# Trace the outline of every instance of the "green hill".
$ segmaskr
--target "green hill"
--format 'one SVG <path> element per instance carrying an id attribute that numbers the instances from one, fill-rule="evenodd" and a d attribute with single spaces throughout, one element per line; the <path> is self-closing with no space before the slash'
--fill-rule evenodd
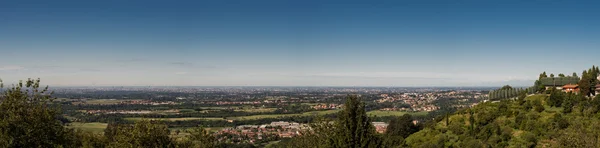
<path id="1" fill-rule="evenodd" d="M 561 95 L 561 98 L 553 98 L 551 99 L 562 99 L 567 109 L 562 105 L 551 107 L 546 105 L 550 98 L 549 95 L 536 95 L 530 96 L 524 99 L 511 101 L 506 100 L 494 103 L 490 102 L 479 104 L 472 108 L 459 111 L 445 119 L 438 119 L 439 122 L 429 125 L 422 130 L 409 136 L 405 140 L 406 146 L 411 147 L 598 147 L 600 143 L 598 138 L 600 135 L 600 114 L 597 113 L 600 106 L 600 96 L 593 99 L 588 99 L 582 96 L 573 94 L 555 93 Z M 574 105 L 567 105 L 570 103 Z"/>

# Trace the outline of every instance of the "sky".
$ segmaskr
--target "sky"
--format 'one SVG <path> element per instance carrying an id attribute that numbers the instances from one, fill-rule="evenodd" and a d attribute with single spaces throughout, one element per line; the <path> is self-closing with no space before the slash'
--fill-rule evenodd
<path id="1" fill-rule="evenodd" d="M 16 1 L 0 1 L 0 79 L 9 84 L 28 78 L 40 78 L 43 84 L 53 86 L 389 86 L 407 87 L 430 86 L 500 86 L 506 84 L 521 86 L 530 86 L 541 72 L 571 74 L 600 64 L 600 8 L 600 1 L 538 0 L 532 1 L 492 0 L 391 0 L 356 1 L 350 0 L 213 0 L 173 1 L 131 0 L 75 1 L 20 0 Z"/>

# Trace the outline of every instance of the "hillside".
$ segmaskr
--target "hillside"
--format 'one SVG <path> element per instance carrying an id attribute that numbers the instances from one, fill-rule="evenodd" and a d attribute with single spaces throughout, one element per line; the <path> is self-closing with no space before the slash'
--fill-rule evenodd
<path id="1" fill-rule="evenodd" d="M 515 100 L 505 100 L 494 103 L 490 102 L 479 104 L 472 108 L 462 110 L 444 119 L 439 119 L 437 123 L 426 127 L 422 130 L 411 135 L 405 139 L 406 146 L 413 147 L 599 147 L 598 137 L 600 136 L 600 114 L 598 114 L 600 98 L 588 99 L 582 96 L 557 92 L 550 95 L 538 94 Z M 553 99 L 562 99 L 562 105 L 552 107 L 547 104 Z"/>

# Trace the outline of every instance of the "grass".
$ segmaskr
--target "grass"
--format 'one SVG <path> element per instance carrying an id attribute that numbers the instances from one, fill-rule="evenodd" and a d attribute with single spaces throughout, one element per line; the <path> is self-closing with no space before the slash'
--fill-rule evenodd
<path id="1" fill-rule="evenodd" d="M 180 130 L 180 133 L 187 133 L 187 130 L 190 129 L 195 128 L 193 127 L 178 127 L 176 128 L 170 128 L 168 129 L 172 132 L 175 132 L 176 130 Z M 202 127 L 209 131 L 214 132 L 227 128 L 232 128 L 230 127 Z"/>
<path id="2" fill-rule="evenodd" d="M 531 100 L 531 101 L 535 100 L 539 100 L 543 102 L 544 104 L 545 99 L 549 96 L 545 94 L 537 94 L 535 95 L 534 95 L 526 97 L 526 100 Z"/>
<path id="3" fill-rule="evenodd" d="M 339 111 L 340 110 L 325 110 L 323 111 L 314 111 L 302 113 L 294 114 L 275 114 L 257 115 L 248 116 L 234 117 L 228 117 L 228 119 L 241 120 L 250 120 L 266 118 L 277 118 L 281 117 L 300 116 L 310 116 L 323 115 L 335 113 Z"/>
<path id="4" fill-rule="evenodd" d="M 428 112 L 424 111 L 419 112 L 415 112 L 397 111 L 389 111 L 373 110 L 375 111 L 370 111 L 366 113 L 370 116 L 376 116 L 380 117 L 387 116 L 401 116 L 405 114 L 409 114 L 413 116 L 424 116 L 428 114 Z"/>
<path id="5" fill-rule="evenodd" d="M 242 109 L 238 109 L 234 111 L 245 112 L 255 113 L 264 112 L 272 112 L 276 110 L 276 108 L 246 108 Z"/>
<path id="6" fill-rule="evenodd" d="M 134 117 L 132 118 L 124 118 L 125 120 L 134 121 L 140 121 L 144 119 L 149 120 L 157 120 L 174 121 L 178 121 L 195 120 L 225 120 L 222 118 L 207 118 L 195 117 L 177 118 L 148 118 Z"/>
<path id="7" fill-rule="evenodd" d="M 69 128 L 80 129 L 80 130 L 93 132 L 98 133 L 102 133 L 107 126 L 109 124 L 105 123 L 101 123 L 95 122 L 90 123 L 72 122 L 66 127 Z"/>
<path id="8" fill-rule="evenodd" d="M 251 120 L 267 118 L 277 118 L 281 117 L 300 116 L 318 116 L 335 113 L 339 111 L 340 110 L 325 110 L 321 111 L 314 111 L 302 113 L 294 114 L 273 114 L 257 115 L 245 116 L 231 117 L 227 117 L 227 119 L 238 120 Z M 134 121 L 139 121 L 144 119 L 149 120 L 155 120 L 174 121 L 197 120 L 225 120 L 222 118 L 208 118 L 196 117 L 176 118 L 146 118 L 136 117 L 132 117 L 130 118 L 124 118 L 125 120 Z"/>
<path id="9" fill-rule="evenodd" d="M 181 113 L 188 112 L 195 112 L 195 110 L 193 109 L 179 109 L 180 114 Z"/>
<path id="10" fill-rule="evenodd" d="M 112 99 L 91 99 L 86 101 L 85 100 L 85 104 L 118 104 L 122 102 L 122 100 Z"/>

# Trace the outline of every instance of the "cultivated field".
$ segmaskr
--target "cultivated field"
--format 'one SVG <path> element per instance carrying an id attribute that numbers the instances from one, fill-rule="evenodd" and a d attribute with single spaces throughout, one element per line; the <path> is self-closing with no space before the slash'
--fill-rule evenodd
<path id="1" fill-rule="evenodd" d="M 227 117 L 227 119 L 240 120 L 250 120 L 268 118 L 289 117 L 292 116 L 317 116 L 335 113 L 339 111 L 340 110 L 325 110 L 323 111 L 314 111 L 302 113 L 294 114 L 275 114 L 257 115 L 248 116 L 234 117 Z"/>
<path id="2" fill-rule="evenodd" d="M 81 130 L 93 132 L 98 133 L 102 133 L 107 126 L 109 124 L 105 123 L 101 123 L 97 122 L 89 123 L 73 122 L 71 123 L 70 123 L 65 127 L 70 128 L 79 129 Z"/>
<path id="3" fill-rule="evenodd" d="M 177 118 L 147 118 L 135 117 L 133 118 L 124 118 L 125 120 L 136 121 L 140 121 L 144 119 L 147 120 L 156 120 L 173 121 L 177 121 L 194 120 L 225 120 L 222 118 L 207 118 L 195 117 Z"/>
<path id="4" fill-rule="evenodd" d="M 397 111 L 386 111 L 377 110 L 373 111 L 370 111 L 366 113 L 370 116 L 376 116 L 380 117 L 389 116 L 401 116 L 405 114 L 409 114 L 413 116 L 424 116 L 428 114 L 429 113 L 425 111 L 419 112 L 415 112 Z"/>

